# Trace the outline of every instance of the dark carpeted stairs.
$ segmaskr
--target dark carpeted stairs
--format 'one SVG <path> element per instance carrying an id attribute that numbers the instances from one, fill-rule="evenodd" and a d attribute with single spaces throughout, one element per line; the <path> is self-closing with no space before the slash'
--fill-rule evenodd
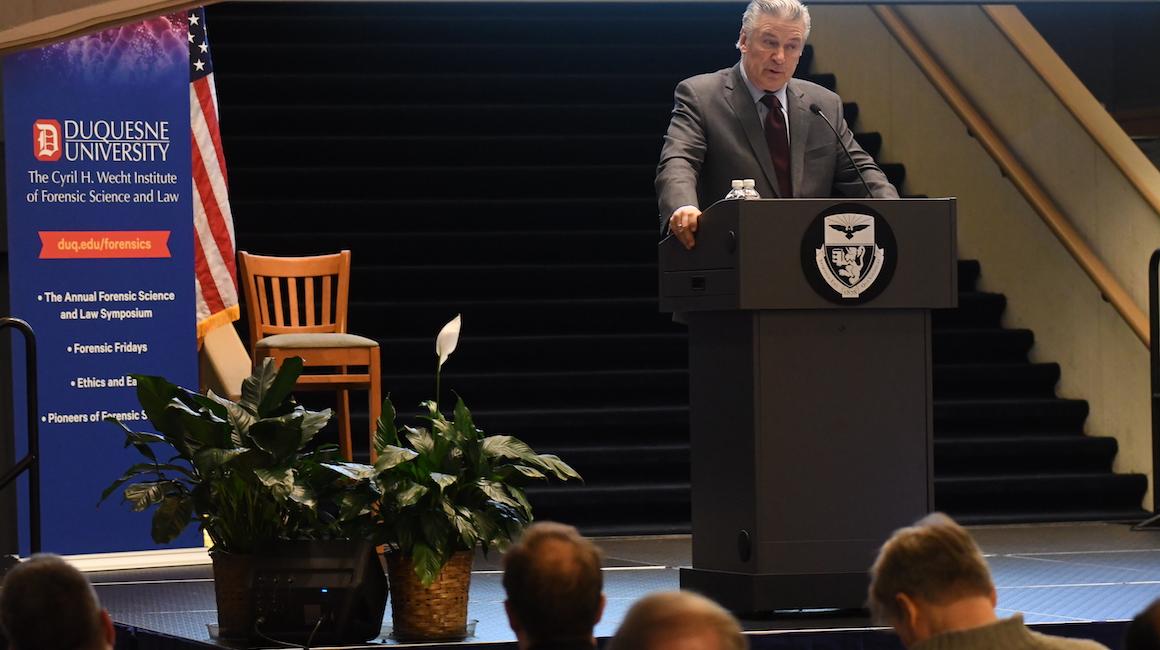
<path id="1" fill-rule="evenodd" d="M 512 432 L 542 451 L 558 453 L 586 476 L 584 485 L 530 489 L 538 516 L 575 523 L 591 534 L 688 532 L 689 469 L 685 332 L 657 310 L 653 175 L 677 80 L 732 64 L 741 5 L 683 4 L 227 3 L 208 9 L 239 248 L 265 254 L 307 254 L 353 249 L 351 330 L 383 342 L 384 388 L 404 410 L 433 395 L 434 335 L 456 312 L 464 315 L 461 345 L 445 368 L 444 385 L 461 394 L 487 432 Z M 960 261 L 960 309 L 935 315 L 936 498 L 939 507 L 970 522 L 1129 518 L 1141 516 L 1144 476 L 1112 474 L 1115 440 L 1083 435 L 1087 403 L 1055 397 L 1058 365 L 1028 363 L 1032 332 L 1000 328 L 1005 296 L 977 291 L 978 264 Z M 812 74 L 808 50 L 797 73 L 833 89 L 834 75 Z M 882 138 L 863 132 L 857 140 L 875 154 Z M 903 185 L 903 165 L 883 164 L 895 184 Z M 857 104 L 847 104 L 846 117 L 857 129 Z"/>

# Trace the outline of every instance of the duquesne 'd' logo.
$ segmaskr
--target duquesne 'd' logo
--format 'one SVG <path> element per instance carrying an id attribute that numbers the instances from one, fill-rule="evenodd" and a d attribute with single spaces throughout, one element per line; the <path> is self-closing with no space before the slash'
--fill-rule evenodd
<path id="1" fill-rule="evenodd" d="M 42 162 L 51 162 L 58 161 L 62 154 L 62 133 L 60 121 L 45 119 L 37 119 L 33 125 L 33 145 L 35 158 Z"/>

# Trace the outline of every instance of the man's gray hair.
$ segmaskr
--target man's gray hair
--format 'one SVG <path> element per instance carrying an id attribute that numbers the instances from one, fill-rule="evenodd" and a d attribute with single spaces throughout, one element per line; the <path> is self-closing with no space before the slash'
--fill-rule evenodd
<path id="1" fill-rule="evenodd" d="M 808 9 L 800 0 L 751 0 L 743 13 L 741 31 L 748 35 L 752 33 L 758 19 L 762 15 L 793 21 L 801 21 L 804 25 L 804 38 L 808 39 L 811 28 L 811 21 Z M 735 46 L 740 49 L 740 39 Z"/>

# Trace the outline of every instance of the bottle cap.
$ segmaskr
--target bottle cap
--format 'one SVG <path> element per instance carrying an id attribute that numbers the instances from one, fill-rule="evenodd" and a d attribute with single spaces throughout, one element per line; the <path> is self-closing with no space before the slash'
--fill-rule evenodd
<path id="1" fill-rule="evenodd" d="M 743 179 L 743 188 L 751 189 L 755 187 L 755 179 Z"/>
<path id="2" fill-rule="evenodd" d="M 738 179 L 731 180 L 731 185 L 733 189 L 742 189 L 744 185 L 742 180 Z"/>

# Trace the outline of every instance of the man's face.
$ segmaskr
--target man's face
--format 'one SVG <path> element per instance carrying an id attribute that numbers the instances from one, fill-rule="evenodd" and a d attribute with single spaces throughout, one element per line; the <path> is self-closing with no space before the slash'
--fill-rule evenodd
<path id="1" fill-rule="evenodd" d="M 749 81 L 760 89 L 770 92 L 778 91 L 787 83 L 794 73 L 805 44 L 805 26 L 803 21 L 794 21 L 761 14 L 749 34 L 742 31 L 739 41 L 743 65 Z"/>

